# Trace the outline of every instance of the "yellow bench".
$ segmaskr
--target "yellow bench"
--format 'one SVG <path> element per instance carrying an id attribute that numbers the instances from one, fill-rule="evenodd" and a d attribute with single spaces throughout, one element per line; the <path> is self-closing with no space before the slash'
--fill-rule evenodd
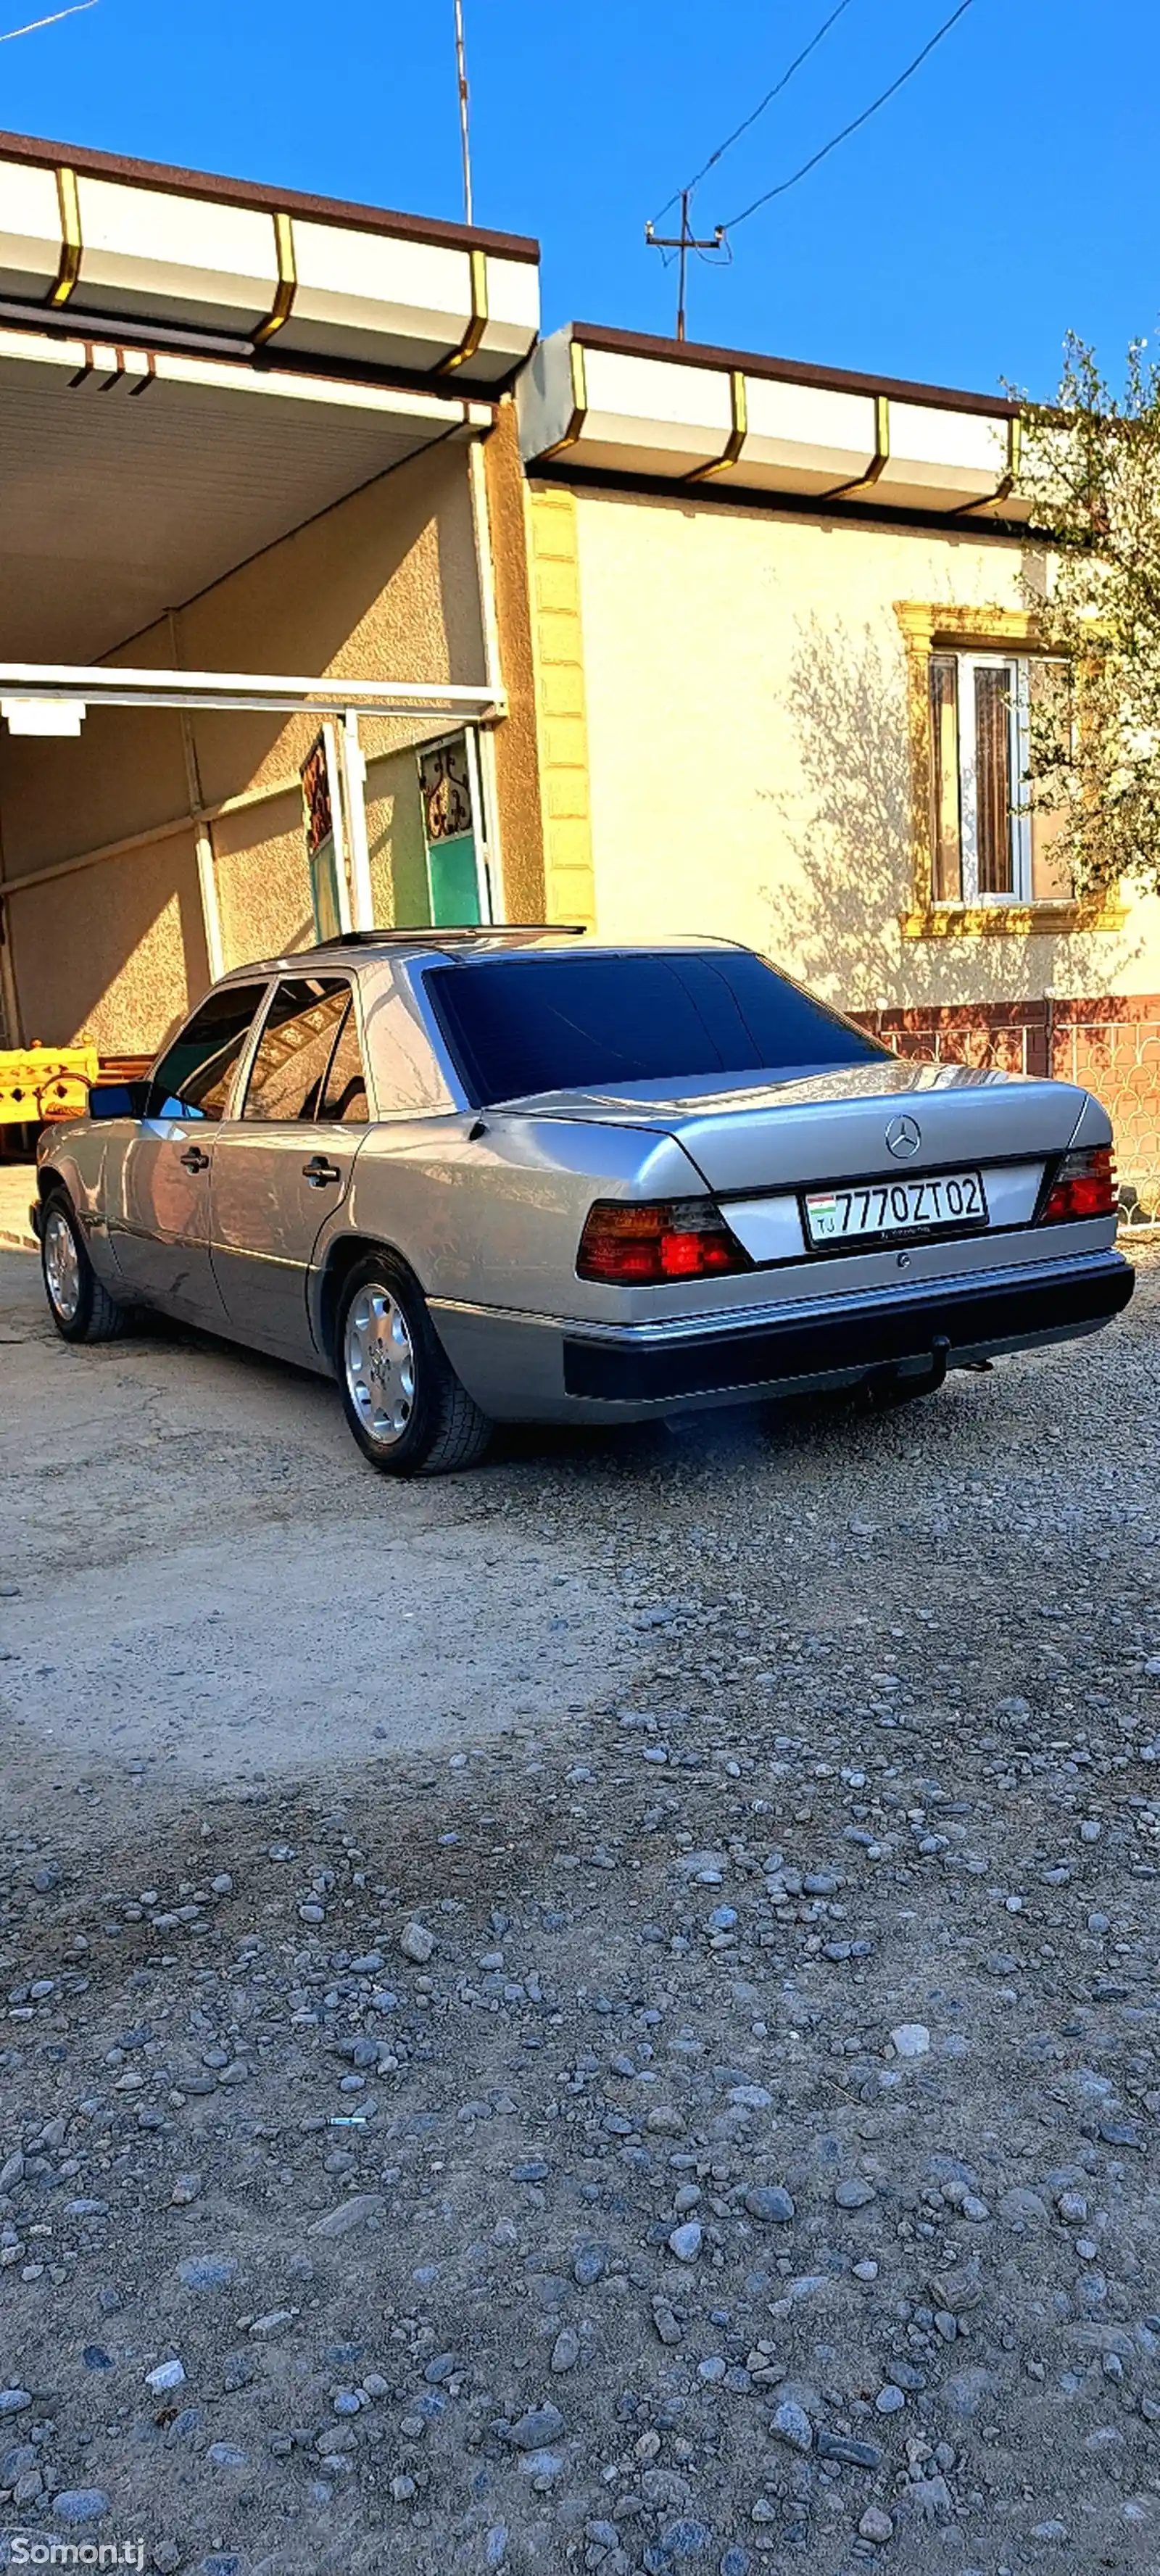
<path id="1" fill-rule="evenodd" d="M 96 1045 L 84 1043 L 73 1047 L 58 1048 L 36 1045 L 21 1049 L 0 1050 L 0 1124 L 38 1124 L 65 1120 L 86 1113 L 89 1087 L 100 1079 Z"/>

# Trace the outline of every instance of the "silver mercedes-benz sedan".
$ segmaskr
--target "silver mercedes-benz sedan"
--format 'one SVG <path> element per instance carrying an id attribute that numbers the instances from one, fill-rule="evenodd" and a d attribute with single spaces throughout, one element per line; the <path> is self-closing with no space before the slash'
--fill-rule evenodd
<path id="1" fill-rule="evenodd" d="M 232 973 L 210 991 L 140 1085 L 94 1089 L 87 1118 L 46 1132 L 33 1212 L 52 1317 L 69 1341 L 111 1339 L 149 1306 L 337 1378 L 351 1429 L 372 1464 L 400 1475 L 468 1466 L 498 1420 L 632 1422 L 686 1408 L 850 1386 L 883 1403 L 936 1390 L 949 1368 L 1097 1329 L 1127 1305 L 1135 1275 L 1117 1251 L 1111 1124 L 1095 1098 L 1065 1083 L 904 1061 L 747 949 L 710 939 L 599 947 L 559 930 L 357 934 Z"/>

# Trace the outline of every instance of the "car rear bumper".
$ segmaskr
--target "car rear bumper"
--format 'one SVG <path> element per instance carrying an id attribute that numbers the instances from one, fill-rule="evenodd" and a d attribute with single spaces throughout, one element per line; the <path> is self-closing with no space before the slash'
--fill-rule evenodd
<path id="1" fill-rule="evenodd" d="M 1111 1251 L 969 1275 L 954 1282 L 814 1301 L 789 1313 L 741 1311 L 719 1319 L 611 1327 L 433 1303 L 435 1319 L 453 1364 L 482 1408 L 497 1418 L 627 1421 L 682 1408 L 851 1384 L 879 1370 L 956 1367 L 985 1357 L 1071 1338 L 1097 1330 L 1125 1308 L 1133 1294 L 1135 1271 L 1118 1253 Z"/>
<path id="2" fill-rule="evenodd" d="M 1046 1271 L 939 1293 L 924 1292 L 891 1302 L 846 1303 L 842 1314 L 819 1313 L 673 1339 L 672 1331 L 641 1342 L 631 1335 L 564 1337 L 564 1389 L 570 1396 L 620 1403 L 662 1403 L 892 1366 L 944 1351 L 947 1365 L 1096 1329 L 1124 1309 L 1133 1293 L 1134 1271 L 1119 1255 Z"/>

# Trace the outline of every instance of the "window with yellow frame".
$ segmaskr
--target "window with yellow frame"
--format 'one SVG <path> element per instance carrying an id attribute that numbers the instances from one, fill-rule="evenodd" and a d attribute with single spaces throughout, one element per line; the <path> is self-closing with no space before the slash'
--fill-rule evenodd
<path id="1" fill-rule="evenodd" d="M 912 937 L 1119 926 L 1124 908 L 1106 899 L 1078 903 L 1058 848 L 1061 817 L 1035 808 L 1030 777 L 1030 723 L 1038 692 L 1070 687 L 1066 664 L 1034 650 L 1033 620 L 1018 610 L 954 610 L 942 604 L 899 603 L 897 610 L 908 654 L 911 733 L 914 876 L 913 905 L 902 926 Z"/>

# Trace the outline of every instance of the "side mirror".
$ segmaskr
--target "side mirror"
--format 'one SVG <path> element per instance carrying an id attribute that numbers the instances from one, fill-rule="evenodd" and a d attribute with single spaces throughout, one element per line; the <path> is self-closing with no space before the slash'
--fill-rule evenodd
<path id="1" fill-rule="evenodd" d="M 129 1118 L 137 1120 L 145 1117 L 150 1086 L 146 1079 L 122 1084 L 100 1084 L 91 1086 L 88 1097 L 88 1116 L 96 1121 Z"/>

